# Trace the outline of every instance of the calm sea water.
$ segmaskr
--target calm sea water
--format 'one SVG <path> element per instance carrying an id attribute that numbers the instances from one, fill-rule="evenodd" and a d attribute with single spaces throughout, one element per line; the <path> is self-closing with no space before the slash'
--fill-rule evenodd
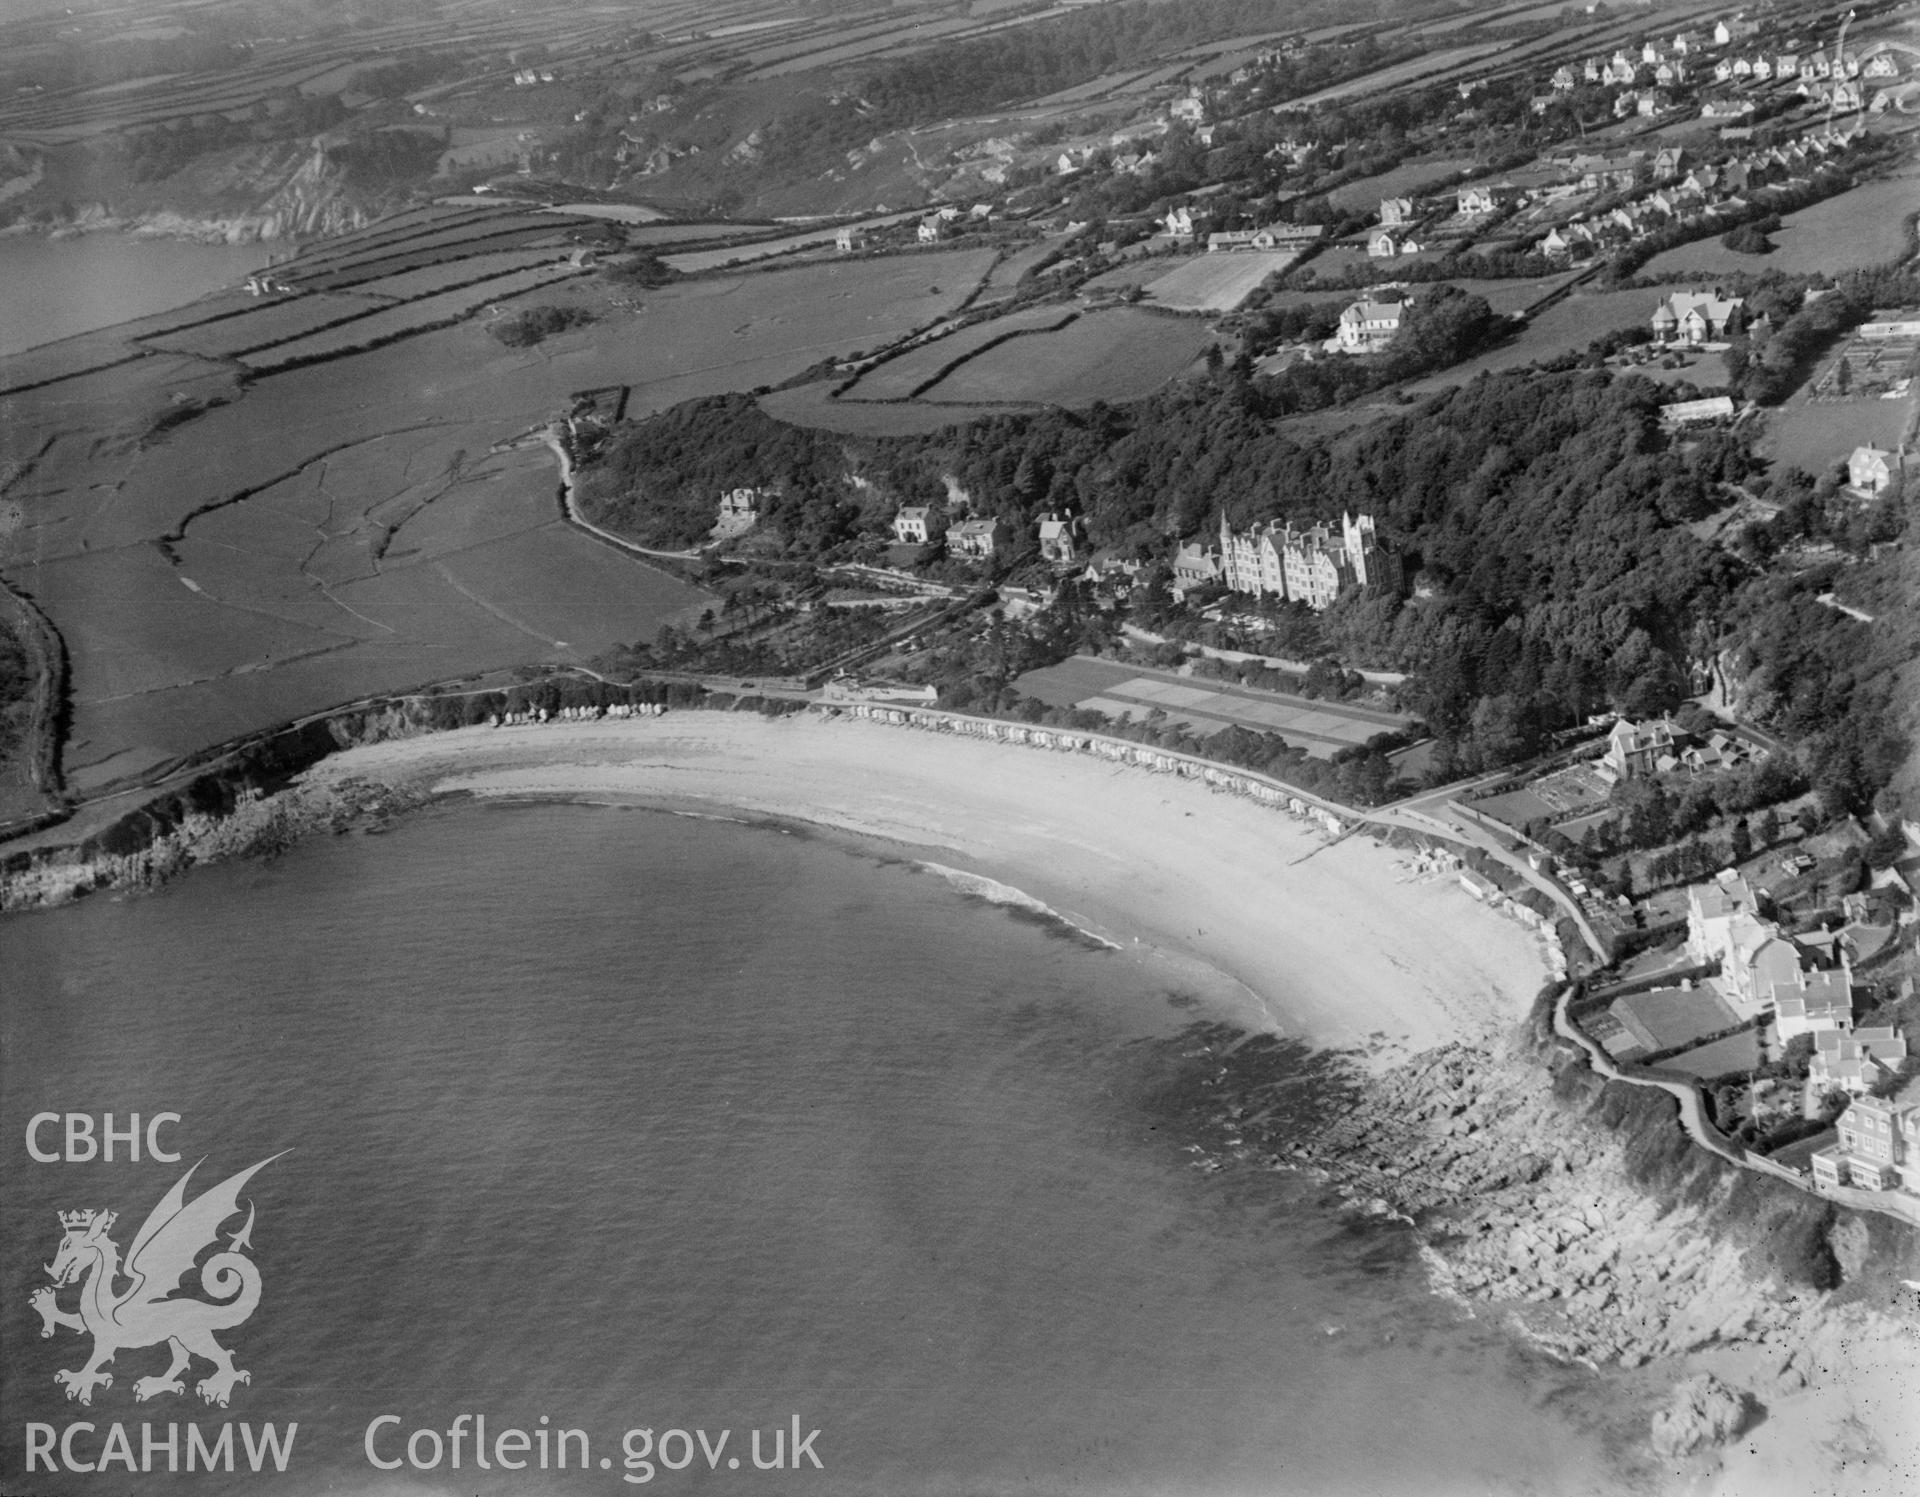
<path id="1" fill-rule="evenodd" d="M 139 239 L 115 233 L 98 233 L 57 240 L 35 235 L 0 235 L 0 339 L 1 355 L 184 305 L 209 292 L 243 283 L 249 273 L 267 264 L 269 245 L 211 245 L 172 239 Z"/>
<path id="2" fill-rule="evenodd" d="M 74 1446 L 88 1460 L 120 1420 L 138 1458 L 141 1421 L 300 1425 L 279 1493 L 616 1493 L 650 1469 L 649 1490 L 758 1493 L 1536 1493 L 1609 1489 L 1592 1380 L 1518 1353 L 1500 1332 L 1431 1298 L 1404 1228 L 1356 1219 L 1297 1176 L 1200 1173 L 1146 1104 L 1175 1074 L 1194 999 L 1158 989 L 1129 956 L 1095 951 L 870 850 L 763 827 L 588 806 L 442 808 L 379 836 L 314 841 L 275 861 L 204 869 L 153 896 L 98 900 L 0 923 L 0 1137 L 6 1141 L 0 1305 L 0 1463 L 9 1491 L 260 1490 L 264 1477 L 23 1474 L 27 1424 L 94 1423 Z M 252 1376 L 224 1412 L 176 1395 L 135 1403 L 133 1380 L 163 1370 L 164 1349 L 123 1349 L 91 1411 L 66 1402 L 52 1375 L 84 1360 L 79 1335 L 43 1340 L 27 1301 L 56 1250 L 59 1210 L 112 1208 L 121 1248 L 186 1165 L 202 1158 L 193 1191 L 286 1149 L 247 1186 L 264 1298 L 248 1322 L 218 1334 Z M 180 1113 L 162 1138 L 183 1160 L 30 1164 L 23 1143 L 33 1113 Z M 486 1416 L 488 1432 L 585 1430 L 589 1468 L 494 1468 L 375 1469 L 364 1444 L 375 1419 L 374 1456 L 427 1461 L 462 1412 Z M 748 1439 L 799 1419 L 824 1470 L 755 1471 Z M 625 1467 L 623 1434 L 644 1428 L 686 1469 Z M 713 1460 L 669 1430 L 732 1432 Z"/>

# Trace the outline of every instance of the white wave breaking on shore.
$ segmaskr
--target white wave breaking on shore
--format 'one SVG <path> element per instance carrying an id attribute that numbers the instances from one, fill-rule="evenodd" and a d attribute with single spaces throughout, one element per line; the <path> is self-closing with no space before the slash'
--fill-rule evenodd
<path id="1" fill-rule="evenodd" d="M 1091 942 L 1113 951 L 1124 950 L 1121 944 L 1079 923 L 1021 889 L 987 877 L 929 861 L 917 860 L 915 866 L 939 876 L 960 892 L 996 905 L 1015 908 L 1056 923 Z"/>

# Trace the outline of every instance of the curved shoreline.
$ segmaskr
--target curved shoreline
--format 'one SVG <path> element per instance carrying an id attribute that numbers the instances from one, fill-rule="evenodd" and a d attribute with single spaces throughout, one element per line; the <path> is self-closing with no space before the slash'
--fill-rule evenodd
<path id="1" fill-rule="evenodd" d="M 1129 770 L 1092 756 L 1022 752 L 966 735 L 903 734 L 891 725 L 843 717 L 679 711 L 665 717 L 550 722 L 535 732 L 473 728 L 398 736 L 325 755 L 279 792 L 181 825 L 141 858 L 152 877 L 454 799 L 583 801 L 827 829 L 1115 947 L 1112 959 L 1151 966 L 1169 990 L 1204 995 L 1241 1025 L 1299 1038 L 1374 1072 L 1376 1114 L 1432 1131 L 1424 1165 L 1460 1160 L 1467 1174 L 1442 1188 L 1486 1233 L 1442 1262 L 1476 1276 L 1468 1298 L 1489 1310 L 1511 1306 L 1507 1243 L 1552 1239 L 1559 1215 L 1586 1213 L 1640 1255 L 1689 1253 L 1687 1278 L 1662 1261 L 1627 1279 L 1564 1280 L 1573 1258 L 1544 1253 L 1524 1300 L 1619 1291 L 1614 1320 L 1633 1309 L 1657 1327 L 1707 1301 L 1744 1323 L 1777 1292 L 1742 1269 L 1740 1251 L 1621 1179 L 1619 1138 L 1573 1142 L 1547 1093 L 1544 1072 L 1496 1058 L 1548 975 L 1541 940 L 1366 837 L 1338 838 L 1193 779 Z M 1644 1389 L 1686 1368 L 1710 1367 L 1761 1393 L 1769 1420 L 1724 1456 L 1696 1456 L 1674 1471 L 1692 1489 L 1739 1497 L 1788 1488 L 1759 1483 L 1762 1470 L 1794 1469 L 1801 1491 L 1825 1490 L 1821 1436 L 1860 1428 L 1870 1449 L 1920 1459 L 1920 1428 L 1904 1425 L 1919 1357 L 1910 1330 L 1854 1304 L 1836 1316 L 1820 1296 L 1768 1315 L 1767 1335 L 1684 1351 L 1625 1325 L 1621 1343 L 1655 1359 L 1634 1379 Z M 1550 1139 L 1569 1156 L 1544 1182 L 1482 1199 L 1472 1160 L 1503 1171 Z M 1476 1079 L 1421 1123 L 1408 1079 L 1433 1068 L 1436 1054 L 1459 1056 Z M 1361 1205 L 1375 1193 L 1360 1153 L 1336 1170 Z M 1414 1156 L 1394 1150 L 1380 1167 L 1398 1181 Z M 1525 1338 L 1558 1357 L 1562 1338 L 1525 1331 Z M 1851 1479 L 1849 1497 L 1875 1489 Z M 1468 1118 L 1450 1117 L 1475 1094 Z"/>
<path id="2" fill-rule="evenodd" d="M 1191 982 L 1210 969 L 1259 1001 L 1262 1025 L 1363 1056 L 1376 1069 L 1451 1040 L 1494 1041 L 1521 1019 L 1550 972 L 1539 938 L 1482 908 L 1449 879 L 1415 877 L 1394 855 L 1359 838 L 1340 842 L 1198 782 L 1117 769 L 1082 756 L 1009 754 L 1003 746 L 960 737 L 903 736 L 888 726 L 845 720 L 683 712 L 666 718 L 546 724 L 537 734 L 474 728 L 396 739 L 336 753 L 305 772 L 291 794 L 333 804 L 370 785 L 407 796 L 602 798 L 669 809 L 732 810 L 798 822 L 911 850 L 914 859 L 1008 887 L 1133 959 L 1163 964 L 1170 981 Z"/>

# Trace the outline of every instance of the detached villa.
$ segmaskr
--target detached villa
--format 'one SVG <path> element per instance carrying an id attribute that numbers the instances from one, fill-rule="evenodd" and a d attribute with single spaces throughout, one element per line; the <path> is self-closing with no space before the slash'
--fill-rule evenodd
<path id="1" fill-rule="evenodd" d="M 1677 734 L 1672 723 L 1665 719 L 1639 725 L 1623 719 L 1615 724 L 1609 735 L 1606 748 L 1596 766 L 1598 774 L 1610 784 L 1637 779 L 1644 779 L 1679 768 Z"/>
<path id="2" fill-rule="evenodd" d="M 1853 451 L 1848 460 L 1849 486 L 1859 493 L 1876 497 L 1887 489 L 1901 470 L 1902 460 L 1900 454 L 1870 446 L 1860 446 Z"/>
<path id="3" fill-rule="evenodd" d="M 1080 559 L 1084 528 L 1080 517 L 1049 512 L 1038 523 L 1037 540 L 1042 559 L 1055 566 L 1071 566 Z"/>
<path id="4" fill-rule="evenodd" d="M 1782 1043 L 1801 1035 L 1844 1034 L 1853 1033 L 1852 973 L 1844 957 L 1832 968 L 1810 965 L 1807 952 L 1783 933 L 1775 922 L 1760 915 L 1754 892 L 1744 879 L 1730 873 L 1688 890 L 1688 952 L 1698 963 L 1718 962 L 1721 972 L 1715 984 L 1724 1000 L 1744 1018 L 1771 1010 L 1776 1034 Z"/>
<path id="5" fill-rule="evenodd" d="M 1716 291 L 1689 290 L 1673 294 L 1658 305 L 1651 317 L 1654 340 L 1658 343 L 1678 342 L 1695 345 L 1722 340 L 1727 334 L 1728 323 L 1734 312 L 1742 307 L 1744 299 L 1739 297 L 1723 297 Z"/>
<path id="6" fill-rule="evenodd" d="M 1399 332 L 1407 304 L 1403 302 L 1378 302 L 1369 300 L 1352 303 L 1342 312 L 1336 340 L 1337 346 L 1341 351 L 1353 354 L 1375 353 L 1384 350 Z"/>
<path id="7" fill-rule="evenodd" d="M 893 524 L 896 542 L 900 544 L 926 544 L 930 539 L 931 506 L 903 506 L 896 514 Z"/>
<path id="8" fill-rule="evenodd" d="M 948 554 L 965 559 L 989 559 L 995 555 L 998 544 L 1002 537 L 1002 528 L 998 519 L 972 519 L 950 526 L 946 537 Z"/>

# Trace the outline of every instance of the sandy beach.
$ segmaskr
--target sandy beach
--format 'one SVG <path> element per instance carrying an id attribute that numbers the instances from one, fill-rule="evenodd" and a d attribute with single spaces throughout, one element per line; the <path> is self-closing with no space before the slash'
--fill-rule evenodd
<path id="1" fill-rule="evenodd" d="M 357 779 L 495 796 L 560 796 L 780 817 L 888 842 L 915 859 L 1011 885 L 1138 960 L 1162 964 L 1169 984 L 1237 998 L 1246 1019 L 1326 1047 L 1351 1049 L 1379 1068 L 1442 1042 L 1494 1040 L 1522 1016 L 1548 974 L 1537 936 L 1483 909 L 1451 879 L 1415 880 L 1405 858 L 1360 836 L 1330 846 L 1322 831 L 1206 786 L 1078 756 L 936 735 L 868 722 L 687 713 L 655 719 L 549 724 L 536 729 L 471 729 L 392 741 L 337 754 L 308 774 L 315 788 Z"/>

